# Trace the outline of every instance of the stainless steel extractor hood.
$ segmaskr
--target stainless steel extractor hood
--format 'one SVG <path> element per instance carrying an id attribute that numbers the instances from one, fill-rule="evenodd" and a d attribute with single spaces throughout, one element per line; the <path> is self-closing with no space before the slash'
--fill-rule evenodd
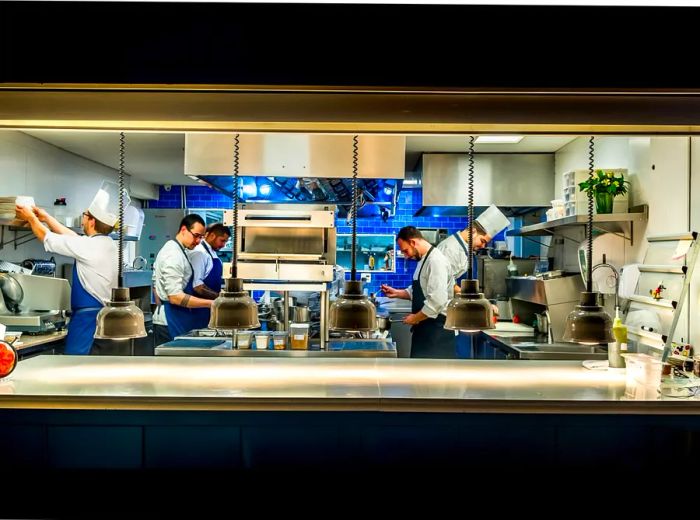
<path id="1" fill-rule="evenodd" d="M 243 202 L 270 203 L 330 203 L 338 206 L 341 218 L 352 201 L 353 135 L 297 134 L 239 134 L 239 141 L 239 190 L 239 199 Z M 359 217 L 393 215 L 397 192 L 401 189 L 405 168 L 405 136 L 361 135 L 358 140 L 358 188 L 361 193 Z M 232 171 L 233 167 L 233 135 L 229 133 L 187 133 L 185 144 L 185 174 L 198 179 L 229 196 L 233 195 Z"/>
<path id="2" fill-rule="evenodd" d="M 477 215 L 491 204 L 495 204 L 509 216 L 530 211 L 537 208 L 549 207 L 554 195 L 554 153 L 504 154 L 482 154 L 474 154 L 475 202 Z M 423 155 L 421 162 L 422 206 L 414 216 L 466 216 L 467 194 L 468 160 L 467 154 L 446 154 L 432 153 Z"/>

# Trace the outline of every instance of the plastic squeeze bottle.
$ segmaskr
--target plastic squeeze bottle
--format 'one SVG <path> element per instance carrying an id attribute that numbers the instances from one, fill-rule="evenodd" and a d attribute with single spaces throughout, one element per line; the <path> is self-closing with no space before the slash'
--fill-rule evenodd
<path id="1" fill-rule="evenodd" d="M 616 342 L 608 343 L 608 354 L 609 366 L 612 368 L 625 368 L 625 361 L 621 354 L 627 353 L 627 327 L 622 322 L 619 313 L 619 307 L 616 307 L 616 313 L 613 322 L 612 331 Z"/>
<path id="2" fill-rule="evenodd" d="M 512 256 L 507 267 L 507 276 L 509 277 L 518 276 L 518 271 L 517 267 L 513 262 Z"/>

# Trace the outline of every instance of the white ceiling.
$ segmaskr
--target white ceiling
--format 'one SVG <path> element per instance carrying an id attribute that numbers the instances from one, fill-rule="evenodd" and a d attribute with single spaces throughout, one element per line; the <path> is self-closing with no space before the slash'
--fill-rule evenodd
<path id="1" fill-rule="evenodd" d="M 127 132 L 125 144 L 125 171 L 136 178 L 156 184 L 195 184 L 191 179 L 184 175 L 184 133 L 165 133 Z M 100 131 L 32 130 L 25 133 L 67 151 L 112 168 L 117 169 L 119 160 L 119 136 L 118 132 Z M 422 152 L 466 152 L 467 142 L 465 136 L 427 135 L 423 136 L 406 136 L 406 168 L 411 169 Z M 475 151 L 481 153 L 488 152 L 511 153 L 554 152 L 577 137 L 576 136 L 526 136 L 517 144 L 475 144 Z"/>

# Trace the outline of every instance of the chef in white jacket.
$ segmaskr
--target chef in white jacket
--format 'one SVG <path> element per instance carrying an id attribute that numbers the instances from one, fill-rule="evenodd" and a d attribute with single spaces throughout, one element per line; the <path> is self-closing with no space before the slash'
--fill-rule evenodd
<path id="1" fill-rule="evenodd" d="M 456 357 L 454 335 L 452 331 L 444 329 L 447 305 L 451 297 L 452 278 L 448 261 L 440 251 L 425 240 L 420 232 L 414 226 L 406 226 L 400 230 L 397 236 L 397 245 L 405 258 L 419 260 L 414 273 L 412 285 L 404 289 L 398 289 L 382 284 L 381 289 L 389 298 L 398 298 L 412 300 L 412 312 L 402 321 L 412 326 L 411 358 L 434 358 L 451 359 Z"/>
<path id="2" fill-rule="evenodd" d="M 43 244 L 46 251 L 69 257 L 74 259 L 71 288 L 71 306 L 72 314 L 68 326 L 68 333 L 66 339 L 65 354 L 88 355 L 93 351 L 93 344 L 108 349 L 113 342 L 102 342 L 94 340 L 97 314 L 110 298 L 112 288 L 118 286 L 118 258 L 117 245 L 108 235 L 113 231 L 117 221 L 119 188 L 115 183 L 105 181 L 88 208 L 81 216 L 82 235 L 63 225 L 41 208 L 26 206 L 17 206 L 17 214 L 29 223 L 33 232 Z"/>
<path id="3" fill-rule="evenodd" d="M 467 270 L 468 264 L 468 246 L 469 226 L 463 230 L 455 233 L 438 244 L 437 247 L 449 261 L 451 274 L 453 279 L 453 289 L 455 294 L 459 293 L 460 289 L 456 282 Z M 491 205 L 479 217 L 475 219 L 473 229 L 472 247 L 474 251 L 485 247 L 493 238 L 510 224 L 508 219 L 495 205 Z"/>

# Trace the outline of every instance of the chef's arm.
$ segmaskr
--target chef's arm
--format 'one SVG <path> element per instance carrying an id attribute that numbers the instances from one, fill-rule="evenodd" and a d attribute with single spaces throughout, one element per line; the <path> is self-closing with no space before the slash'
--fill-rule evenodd
<path id="1" fill-rule="evenodd" d="M 44 242 L 46 236 L 49 230 L 43 225 L 35 214 L 31 207 L 16 205 L 16 214 L 30 225 L 32 231 L 40 242 Z"/>
<path id="2" fill-rule="evenodd" d="M 410 325 L 415 325 L 423 321 L 429 317 L 425 314 L 422 310 L 408 315 L 404 318 L 403 322 Z"/>
<path id="3" fill-rule="evenodd" d="M 44 209 L 34 207 L 34 212 L 40 221 L 44 222 L 49 228 L 52 232 L 59 234 L 74 235 L 78 235 L 75 231 L 59 223 L 54 217 L 50 215 Z"/>
<path id="4" fill-rule="evenodd" d="M 205 299 L 215 300 L 218 296 L 218 293 L 209 288 L 206 284 L 201 284 L 193 287 L 194 292 L 199 296 Z"/>
<path id="5" fill-rule="evenodd" d="M 211 307 L 212 303 L 212 300 L 205 299 L 194 296 L 182 292 L 168 296 L 168 300 L 170 304 L 184 307 L 189 308 L 202 308 Z"/>

